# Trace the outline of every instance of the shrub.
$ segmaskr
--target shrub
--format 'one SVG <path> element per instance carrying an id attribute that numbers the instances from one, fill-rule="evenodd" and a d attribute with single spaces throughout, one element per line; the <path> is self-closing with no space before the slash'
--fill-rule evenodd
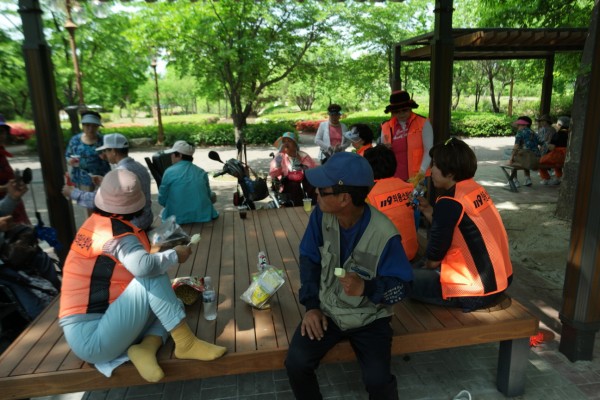
<path id="1" fill-rule="evenodd" d="M 504 114 L 457 112 L 452 115 L 450 134 L 454 136 L 475 137 L 506 136 L 510 136 L 514 134 L 511 123 L 514 119 Z"/>
<path id="2" fill-rule="evenodd" d="M 321 122 L 326 121 L 324 120 L 308 120 L 304 121 L 300 121 L 296 122 L 295 127 L 296 130 L 298 131 L 310 133 L 311 132 L 316 132 Z"/>

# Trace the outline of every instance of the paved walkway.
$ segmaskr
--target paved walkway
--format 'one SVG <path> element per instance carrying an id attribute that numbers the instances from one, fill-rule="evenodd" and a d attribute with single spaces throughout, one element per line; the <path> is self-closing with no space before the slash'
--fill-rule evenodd
<path id="1" fill-rule="evenodd" d="M 555 339 L 532 349 L 527 374 L 526 394 L 518 399 L 531 400 L 600 399 L 600 340 L 596 340 L 595 353 L 596 359 L 589 362 L 569 362 L 558 350 L 560 331 L 558 313 L 561 303 L 560 293 L 550 288 L 536 272 L 520 267 L 515 261 L 515 281 L 510 289 L 511 295 L 527 305 L 541 319 L 541 326 L 555 333 Z M 497 345 L 489 344 L 448 350 L 427 352 L 393 358 L 393 369 L 398 381 L 399 392 L 402 399 L 451 399 L 463 389 L 469 390 L 473 399 L 500 399 L 505 398 L 495 388 Z M 128 399 L 201 399 L 249 399 L 272 400 L 293 399 L 283 370 L 269 372 L 207 379 L 57 396 L 42 397 L 37 399 Z M 498 165 L 503 163 L 504 150 L 511 147 L 512 138 L 468 139 L 478 157 L 479 163 L 476 179 L 486 187 L 500 210 L 556 203 L 558 187 L 540 186 L 535 178 L 533 187 L 520 189 L 519 193 L 513 193 L 504 188 L 505 179 Z M 323 365 L 318 372 L 323 395 L 327 399 L 367 399 L 360 378 L 360 369 L 355 362 Z M 48 222 L 39 163 L 36 156 L 18 153 L 18 149 L 12 149 L 17 155 L 11 162 L 14 168 L 31 167 L 34 171 L 33 189 L 43 221 Z M 236 182 L 228 176 L 211 180 L 211 186 L 218 196 L 217 209 L 235 209 L 231 201 Z M 247 153 L 250 166 L 259 172 L 267 173 L 272 147 L 248 147 Z M 207 158 L 209 149 L 198 149 L 193 161 L 211 173 L 220 170 L 220 164 Z M 317 150 L 309 136 L 302 136 L 301 141 L 303 149 L 316 158 Z M 156 151 L 133 149 L 132 156 L 141 162 Z M 212 149 L 219 152 L 223 161 L 235 155 L 235 150 L 223 147 Z M 33 216 L 33 197 L 28 193 L 25 199 L 29 214 Z M 78 226 L 83 220 L 86 212 L 76 207 L 75 212 Z M 153 185 L 153 196 L 156 201 L 157 187 Z M 160 207 L 155 202 L 156 212 Z"/>

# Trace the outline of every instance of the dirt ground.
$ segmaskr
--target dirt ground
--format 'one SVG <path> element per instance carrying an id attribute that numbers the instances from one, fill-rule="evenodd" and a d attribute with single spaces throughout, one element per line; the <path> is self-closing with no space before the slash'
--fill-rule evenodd
<path id="1" fill-rule="evenodd" d="M 518 210 L 500 210 L 501 215 L 508 234 L 511 257 L 516 268 L 525 268 L 546 280 L 545 287 L 552 290 L 562 290 L 568 252 L 571 224 L 554 216 L 556 204 L 552 203 L 531 204 Z"/>

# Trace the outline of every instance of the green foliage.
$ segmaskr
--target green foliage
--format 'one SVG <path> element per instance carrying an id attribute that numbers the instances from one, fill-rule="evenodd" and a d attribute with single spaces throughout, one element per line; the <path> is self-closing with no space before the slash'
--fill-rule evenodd
<path id="1" fill-rule="evenodd" d="M 178 140 L 185 140 L 203 146 L 234 145 L 235 141 L 233 124 L 221 123 L 214 124 L 198 122 L 188 122 L 186 123 L 167 123 L 163 124 L 166 145 L 171 145 Z M 245 139 L 247 143 L 256 144 L 266 144 L 274 142 L 283 132 L 294 130 L 293 124 L 286 122 L 280 122 L 278 123 L 262 123 L 249 125 L 244 128 Z M 120 133 L 129 138 L 155 138 L 157 135 L 157 126 L 132 126 L 130 127 L 118 127 L 113 128 L 107 127 L 102 129 L 102 134 L 115 133 Z"/>
<path id="2" fill-rule="evenodd" d="M 450 132 L 451 136 L 472 137 L 509 136 L 514 134 L 511 125 L 513 119 L 503 114 L 487 113 L 461 112 L 454 112 L 452 116 Z"/>

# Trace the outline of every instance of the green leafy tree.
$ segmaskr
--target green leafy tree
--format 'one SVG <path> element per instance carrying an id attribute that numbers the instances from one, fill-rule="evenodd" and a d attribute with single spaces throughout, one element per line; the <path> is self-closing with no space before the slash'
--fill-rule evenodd
<path id="1" fill-rule="evenodd" d="M 13 118 L 17 115 L 23 118 L 29 116 L 29 100 L 27 83 L 25 74 L 25 70 L 21 47 L 20 43 L 12 39 L 4 32 L 0 30 L 0 112 L 4 114 L 6 118 Z"/>
<path id="2" fill-rule="evenodd" d="M 121 107 L 136 101 L 136 89 L 145 82 L 149 64 L 148 51 L 140 51 L 133 47 L 128 37 L 122 34 L 130 28 L 130 14 L 110 12 L 104 19 L 95 18 L 93 12 L 93 5 L 85 2 L 81 4 L 84 8 L 85 21 L 79 24 L 75 34 L 79 62 L 82 73 L 85 102 L 89 104 L 98 104 L 107 109 L 111 109 L 115 105 Z M 53 61 L 55 68 L 55 77 L 59 102 L 64 106 L 78 103 L 74 84 L 75 78 L 67 33 L 64 28 L 65 16 L 61 9 L 49 9 L 47 24 L 51 33 L 49 41 L 53 49 Z"/>
<path id="3" fill-rule="evenodd" d="M 193 3 L 185 2 L 155 4 L 146 8 L 136 21 L 136 27 L 142 31 L 144 37 L 154 40 L 168 53 L 171 61 L 180 71 L 205 80 L 215 80 L 219 82 L 229 101 L 237 139 L 242 136 L 243 129 L 254 105 L 266 88 L 283 80 L 297 67 L 308 49 L 322 39 L 330 29 L 331 20 L 324 17 L 327 5 L 316 2 L 278 1 L 224 0 Z"/>

